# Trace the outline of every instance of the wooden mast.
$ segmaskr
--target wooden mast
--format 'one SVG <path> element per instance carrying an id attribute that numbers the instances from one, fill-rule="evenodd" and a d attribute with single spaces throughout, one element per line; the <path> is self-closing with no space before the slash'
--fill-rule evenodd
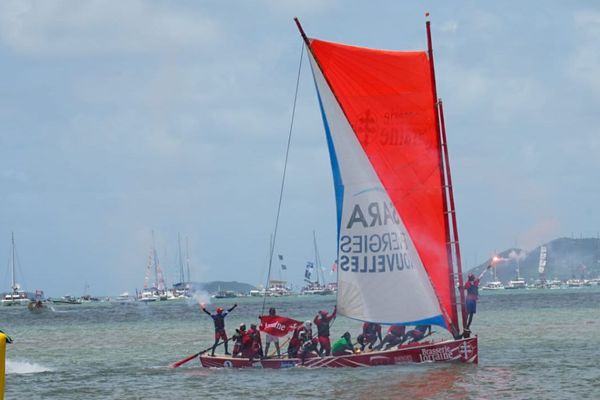
<path id="1" fill-rule="evenodd" d="M 448 263 L 449 287 L 453 305 L 455 309 L 455 313 L 458 319 L 458 314 L 456 296 L 456 290 L 454 284 L 454 276 L 453 247 L 455 243 L 452 239 L 450 224 L 451 222 L 449 217 L 454 214 L 453 207 L 449 207 L 449 198 L 453 199 L 451 186 L 447 180 L 446 172 L 450 172 L 447 157 L 444 156 L 448 154 L 442 150 L 445 141 L 442 137 L 442 130 L 440 126 L 440 120 L 439 103 L 437 93 L 431 32 L 430 21 L 426 20 L 426 26 L 428 53 L 432 90 L 436 131 L 440 152 L 439 156 L 440 174 L 442 189 L 444 212 L 444 225 L 446 237 L 446 246 Z M 457 338 L 460 334 L 460 328 L 458 325 L 458 320 L 451 321 L 451 323 L 457 325 L 449 327 L 452 334 Z M 463 327 L 466 315 L 463 314 Z M 459 272 L 459 280 L 462 276 Z M 427 12 L 426 17 L 430 16 Z M 454 223 L 454 218 L 451 219 Z"/>

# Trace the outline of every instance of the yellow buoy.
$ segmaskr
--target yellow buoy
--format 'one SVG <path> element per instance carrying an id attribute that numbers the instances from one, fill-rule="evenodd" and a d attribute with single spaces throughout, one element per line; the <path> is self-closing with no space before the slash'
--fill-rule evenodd
<path id="1" fill-rule="evenodd" d="M 12 342 L 11 338 L 5 334 L 0 330 L 0 400 L 4 400 L 5 377 L 5 360 L 6 344 Z"/>

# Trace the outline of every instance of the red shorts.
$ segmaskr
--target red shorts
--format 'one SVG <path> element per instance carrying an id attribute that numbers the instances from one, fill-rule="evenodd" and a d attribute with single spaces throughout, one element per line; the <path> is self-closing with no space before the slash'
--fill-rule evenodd
<path id="1" fill-rule="evenodd" d="M 331 348 L 330 344 L 330 340 L 329 337 L 321 336 L 319 336 L 318 341 L 321 345 L 323 350 L 329 352 Z"/>
<path id="2" fill-rule="evenodd" d="M 222 340 L 226 341 L 227 340 L 227 336 L 225 330 L 215 331 L 215 341 Z"/>

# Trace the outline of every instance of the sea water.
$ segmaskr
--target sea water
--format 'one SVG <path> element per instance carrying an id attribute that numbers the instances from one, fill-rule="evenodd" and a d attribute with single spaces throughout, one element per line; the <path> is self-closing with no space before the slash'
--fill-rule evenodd
<path id="1" fill-rule="evenodd" d="M 600 398 L 600 287 L 583 289 L 498 291 L 482 293 L 472 328 L 479 338 L 479 365 L 444 363 L 409 364 L 368 368 L 262 370 L 257 368 L 242 370 L 202 368 L 196 359 L 176 369 L 167 368 L 169 364 L 210 346 L 213 341 L 212 320 L 193 301 L 169 301 L 150 303 L 92 303 L 77 305 L 57 305 L 41 313 L 32 313 L 25 307 L 0 307 L 0 328 L 12 336 L 14 343 L 7 346 L 6 399 L 245 399 L 262 398 L 285 399 L 305 398 L 338 399 L 563 399 Z M 332 311 L 336 296 L 299 296 L 266 299 L 266 307 L 276 307 L 278 314 L 301 320 L 313 319 L 320 309 Z M 239 306 L 225 319 L 229 334 L 243 322 L 248 325 L 256 321 L 262 310 L 263 300 L 259 298 L 212 299 L 207 308 Z M 339 316 L 332 325 L 332 339 L 349 330 L 355 339 L 362 324 Z M 440 328 L 435 328 L 434 338 L 445 338 Z"/>

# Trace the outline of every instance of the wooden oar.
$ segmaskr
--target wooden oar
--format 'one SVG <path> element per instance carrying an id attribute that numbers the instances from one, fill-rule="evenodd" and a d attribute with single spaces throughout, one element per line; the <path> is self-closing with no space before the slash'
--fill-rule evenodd
<path id="1" fill-rule="evenodd" d="M 214 347 L 212 346 L 208 347 L 208 348 L 188 357 L 179 361 L 173 363 L 169 365 L 169 368 L 176 368 L 190 361 L 208 351 L 212 349 Z M 218 343 L 217 344 L 216 348 L 217 347 L 224 343 L 225 343 L 230 340 L 228 339 L 222 342 Z"/>

